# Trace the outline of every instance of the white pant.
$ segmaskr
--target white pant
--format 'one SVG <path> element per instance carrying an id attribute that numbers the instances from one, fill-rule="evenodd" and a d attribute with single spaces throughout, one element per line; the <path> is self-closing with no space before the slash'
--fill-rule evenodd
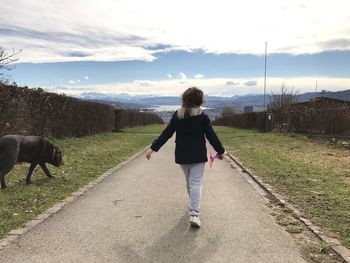
<path id="1" fill-rule="evenodd" d="M 190 215 L 199 215 L 200 213 L 201 191 L 202 193 L 202 181 L 205 163 L 204 162 L 202 163 L 180 165 L 184 173 L 186 178 L 186 182 L 187 190 L 190 199 L 189 210 Z"/>

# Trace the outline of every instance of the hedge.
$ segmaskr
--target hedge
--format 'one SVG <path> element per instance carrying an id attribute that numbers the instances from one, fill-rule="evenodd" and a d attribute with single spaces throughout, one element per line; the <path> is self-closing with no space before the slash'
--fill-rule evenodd
<path id="1" fill-rule="evenodd" d="M 7 134 L 16 134 L 29 135 L 50 136 L 58 138 L 67 137 L 81 137 L 114 130 L 119 130 L 124 127 L 130 127 L 154 123 L 162 123 L 162 120 L 157 116 L 150 116 L 150 113 L 143 113 L 126 110 L 117 110 L 110 105 L 95 102 L 79 100 L 79 99 L 53 93 L 46 92 L 41 89 L 32 89 L 0 84 L 0 136 Z M 120 119 L 120 123 L 115 120 Z"/>

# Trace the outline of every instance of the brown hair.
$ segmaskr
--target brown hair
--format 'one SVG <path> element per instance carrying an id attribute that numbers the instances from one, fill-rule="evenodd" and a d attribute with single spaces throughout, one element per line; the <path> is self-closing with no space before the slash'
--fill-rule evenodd
<path id="1" fill-rule="evenodd" d="M 190 114 L 191 108 L 195 107 L 199 107 L 203 104 L 204 100 L 204 96 L 203 91 L 195 87 L 190 87 L 192 88 L 188 88 L 182 95 L 182 107 L 185 108 L 184 117 L 186 118 L 190 116 Z"/>
<path id="2" fill-rule="evenodd" d="M 190 87 L 192 88 L 188 88 L 182 95 L 182 107 L 186 108 L 197 107 L 201 106 L 203 104 L 204 100 L 204 98 L 203 91 L 195 87 Z"/>

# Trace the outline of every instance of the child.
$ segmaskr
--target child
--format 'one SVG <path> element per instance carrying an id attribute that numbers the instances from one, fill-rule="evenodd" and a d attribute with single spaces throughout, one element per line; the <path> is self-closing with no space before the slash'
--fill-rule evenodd
<path id="1" fill-rule="evenodd" d="M 203 113 L 200 107 L 203 103 L 203 92 L 195 86 L 186 90 L 182 96 L 182 107 L 174 113 L 168 125 L 157 139 L 152 144 L 146 153 L 146 158 L 149 159 L 154 151 L 158 151 L 176 131 L 176 135 L 175 162 L 181 166 L 186 178 L 187 191 L 190 199 L 189 212 L 190 217 L 189 221 L 192 226 L 200 227 L 201 223 L 199 218 L 200 212 L 201 191 L 202 187 L 202 180 L 205 162 L 208 162 L 205 136 L 221 158 L 225 151 L 220 141 L 211 126 L 209 117 Z"/>

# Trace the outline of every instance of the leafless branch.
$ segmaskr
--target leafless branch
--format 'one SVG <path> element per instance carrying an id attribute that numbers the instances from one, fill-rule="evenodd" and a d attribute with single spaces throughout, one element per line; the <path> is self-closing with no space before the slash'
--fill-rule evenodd
<path id="1" fill-rule="evenodd" d="M 9 79 L 9 77 L 5 72 L 5 71 L 9 71 L 13 69 L 13 67 L 8 66 L 18 61 L 18 59 L 17 55 L 23 50 L 14 50 L 13 48 L 12 52 L 7 52 L 1 45 L 0 47 L 0 83 L 7 83 Z"/>
<path id="2" fill-rule="evenodd" d="M 297 93 L 298 92 L 295 92 L 293 88 L 291 88 L 287 87 L 285 83 L 282 83 L 281 88 L 279 94 L 272 94 L 272 100 L 269 105 L 268 109 L 274 113 L 276 123 L 279 123 L 282 127 L 283 123 L 288 123 L 288 119 L 289 113 L 291 107 L 294 103 L 298 102 Z"/>

